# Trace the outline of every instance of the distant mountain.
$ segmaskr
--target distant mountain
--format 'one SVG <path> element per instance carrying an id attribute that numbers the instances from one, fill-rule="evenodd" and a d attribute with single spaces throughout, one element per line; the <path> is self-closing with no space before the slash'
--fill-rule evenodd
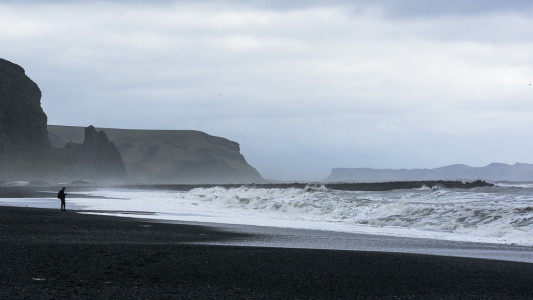
<path id="1" fill-rule="evenodd" d="M 125 164 L 126 169 L 131 181 L 142 183 L 258 183 L 264 181 L 258 171 L 247 163 L 244 157 L 240 152 L 239 144 L 224 138 L 212 136 L 199 131 L 187 130 L 145 130 L 98 128 L 104 131 L 112 142 L 116 145 Z M 69 142 L 80 142 L 83 138 L 83 127 L 48 125 L 50 143 L 56 147 L 62 147 Z"/>
<path id="2" fill-rule="evenodd" d="M 511 165 L 500 163 L 492 163 L 484 167 L 471 167 L 466 165 L 458 164 L 432 169 L 383 169 L 361 168 L 335 168 L 328 177 L 322 180 L 326 182 L 375 182 L 398 181 L 440 180 L 478 180 L 501 181 L 533 181 L 533 164 L 518 163 Z"/>

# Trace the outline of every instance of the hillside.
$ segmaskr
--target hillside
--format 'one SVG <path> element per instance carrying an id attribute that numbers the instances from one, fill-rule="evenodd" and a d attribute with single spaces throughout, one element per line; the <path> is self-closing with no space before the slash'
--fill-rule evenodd
<path id="1" fill-rule="evenodd" d="M 239 144 L 224 138 L 212 136 L 202 132 L 189 130 L 146 130 L 98 128 L 106 133 L 110 141 L 114 143 L 119 151 L 131 180 L 140 183 L 245 183 L 262 182 L 263 178 L 253 167 L 249 165 L 241 154 Z M 83 139 L 83 127 L 48 125 L 49 140 L 53 147 L 62 147 L 70 141 L 80 143 Z"/>
<path id="2" fill-rule="evenodd" d="M 453 165 L 432 169 L 382 169 L 360 168 L 339 168 L 333 169 L 330 175 L 323 180 L 326 182 L 375 182 L 398 181 L 439 180 L 478 180 L 501 181 L 533 181 L 533 164 L 518 163 L 511 165 L 500 163 L 493 163 L 484 167 L 472 167 L 460 164 Z"/>

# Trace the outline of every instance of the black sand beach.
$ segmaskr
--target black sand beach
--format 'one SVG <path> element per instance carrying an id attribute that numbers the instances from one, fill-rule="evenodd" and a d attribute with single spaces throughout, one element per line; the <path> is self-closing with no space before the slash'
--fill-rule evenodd
<path id="1" fill-rule="evenodd" d="M 0 299 L 22 298 L 35 299 L 68 298 L 135 299 L 318 299 L 533 299 L 533 264 L 492 260 L 395 253 L 202 245 L 191 243 L 253 238 L 245 235 L 221 231 L 216 228 L 203 226 L 151 223 L 142 220 L 78 214 L 73 211 L 62 212 L 58 210 L 8 207 L 0 207 Z"/>

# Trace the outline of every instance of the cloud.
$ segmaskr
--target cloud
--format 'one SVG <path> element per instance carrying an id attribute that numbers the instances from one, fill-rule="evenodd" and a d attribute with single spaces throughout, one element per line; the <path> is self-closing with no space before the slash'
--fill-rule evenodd
<path id="1" fill-rule="evenodd" d="M 28 1 L 0 5 L 0 42 L 3 46 L 3 57 L 21 65 L 43 90 L 43 106 L 52 124 L 134 128 L 196 129 L 238 141 L 247 160 L 267 178 L 296 179 L 322 179 L 334 167 L 434 167 L 449 163 L 485 164 L 494 161 L 511 162 L 528 159 L 526 148 L 533 146 L 529 141 L 511 139 L 524 135 L 531 126 L 533 107 L 529 84 L 533 75 L 531 19 L 529 2 L 472 1 L 460 6 L 456 1 L 446 1 L 436 9 L 418 1 L 381 1 L 379 5 L 372 1 L 252 1 L 195 2 L 183 1 L 130 2 L 118 1 Z"/>

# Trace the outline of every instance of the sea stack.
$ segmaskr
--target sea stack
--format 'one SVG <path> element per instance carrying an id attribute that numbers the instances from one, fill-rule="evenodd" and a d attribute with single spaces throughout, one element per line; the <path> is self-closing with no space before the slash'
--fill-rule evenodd
<path id="1" fill-rule="evenodd" d="M 65 150 L 70 154 L 72 161 L 72 166 L 78 175 L 82 174 L 85 178 L 94 179 L 118 179 L 126 177 L 126 170 L 121 156 L 113 142 L 109 141 L 108 137 L 104 131 L 97 131 L 92 125 L 85 128 L 84 140 L 83 144 L 69 143 L 65 145 Z"/>
<path id="2" fill-rule="evenodd" d="M 25 70 L 21 66 L 0 58 L 0 183 L 12 181 L 31 182 L 61 182 L 87 179 L 91 179 L 96 181 L 122 179 L 126 178 L 126 171 L 121 157 L 115 145 L 109 140 L 104 132 L 97 132 L 93 126 L 86 128 L 84 144 L 78 144 L 71 143 L 69 147 L 57 148 L 51 145 L 48 138 L 47 117 L 41 106 L 41 92 L 38 86 L 25 74 Z"/>

